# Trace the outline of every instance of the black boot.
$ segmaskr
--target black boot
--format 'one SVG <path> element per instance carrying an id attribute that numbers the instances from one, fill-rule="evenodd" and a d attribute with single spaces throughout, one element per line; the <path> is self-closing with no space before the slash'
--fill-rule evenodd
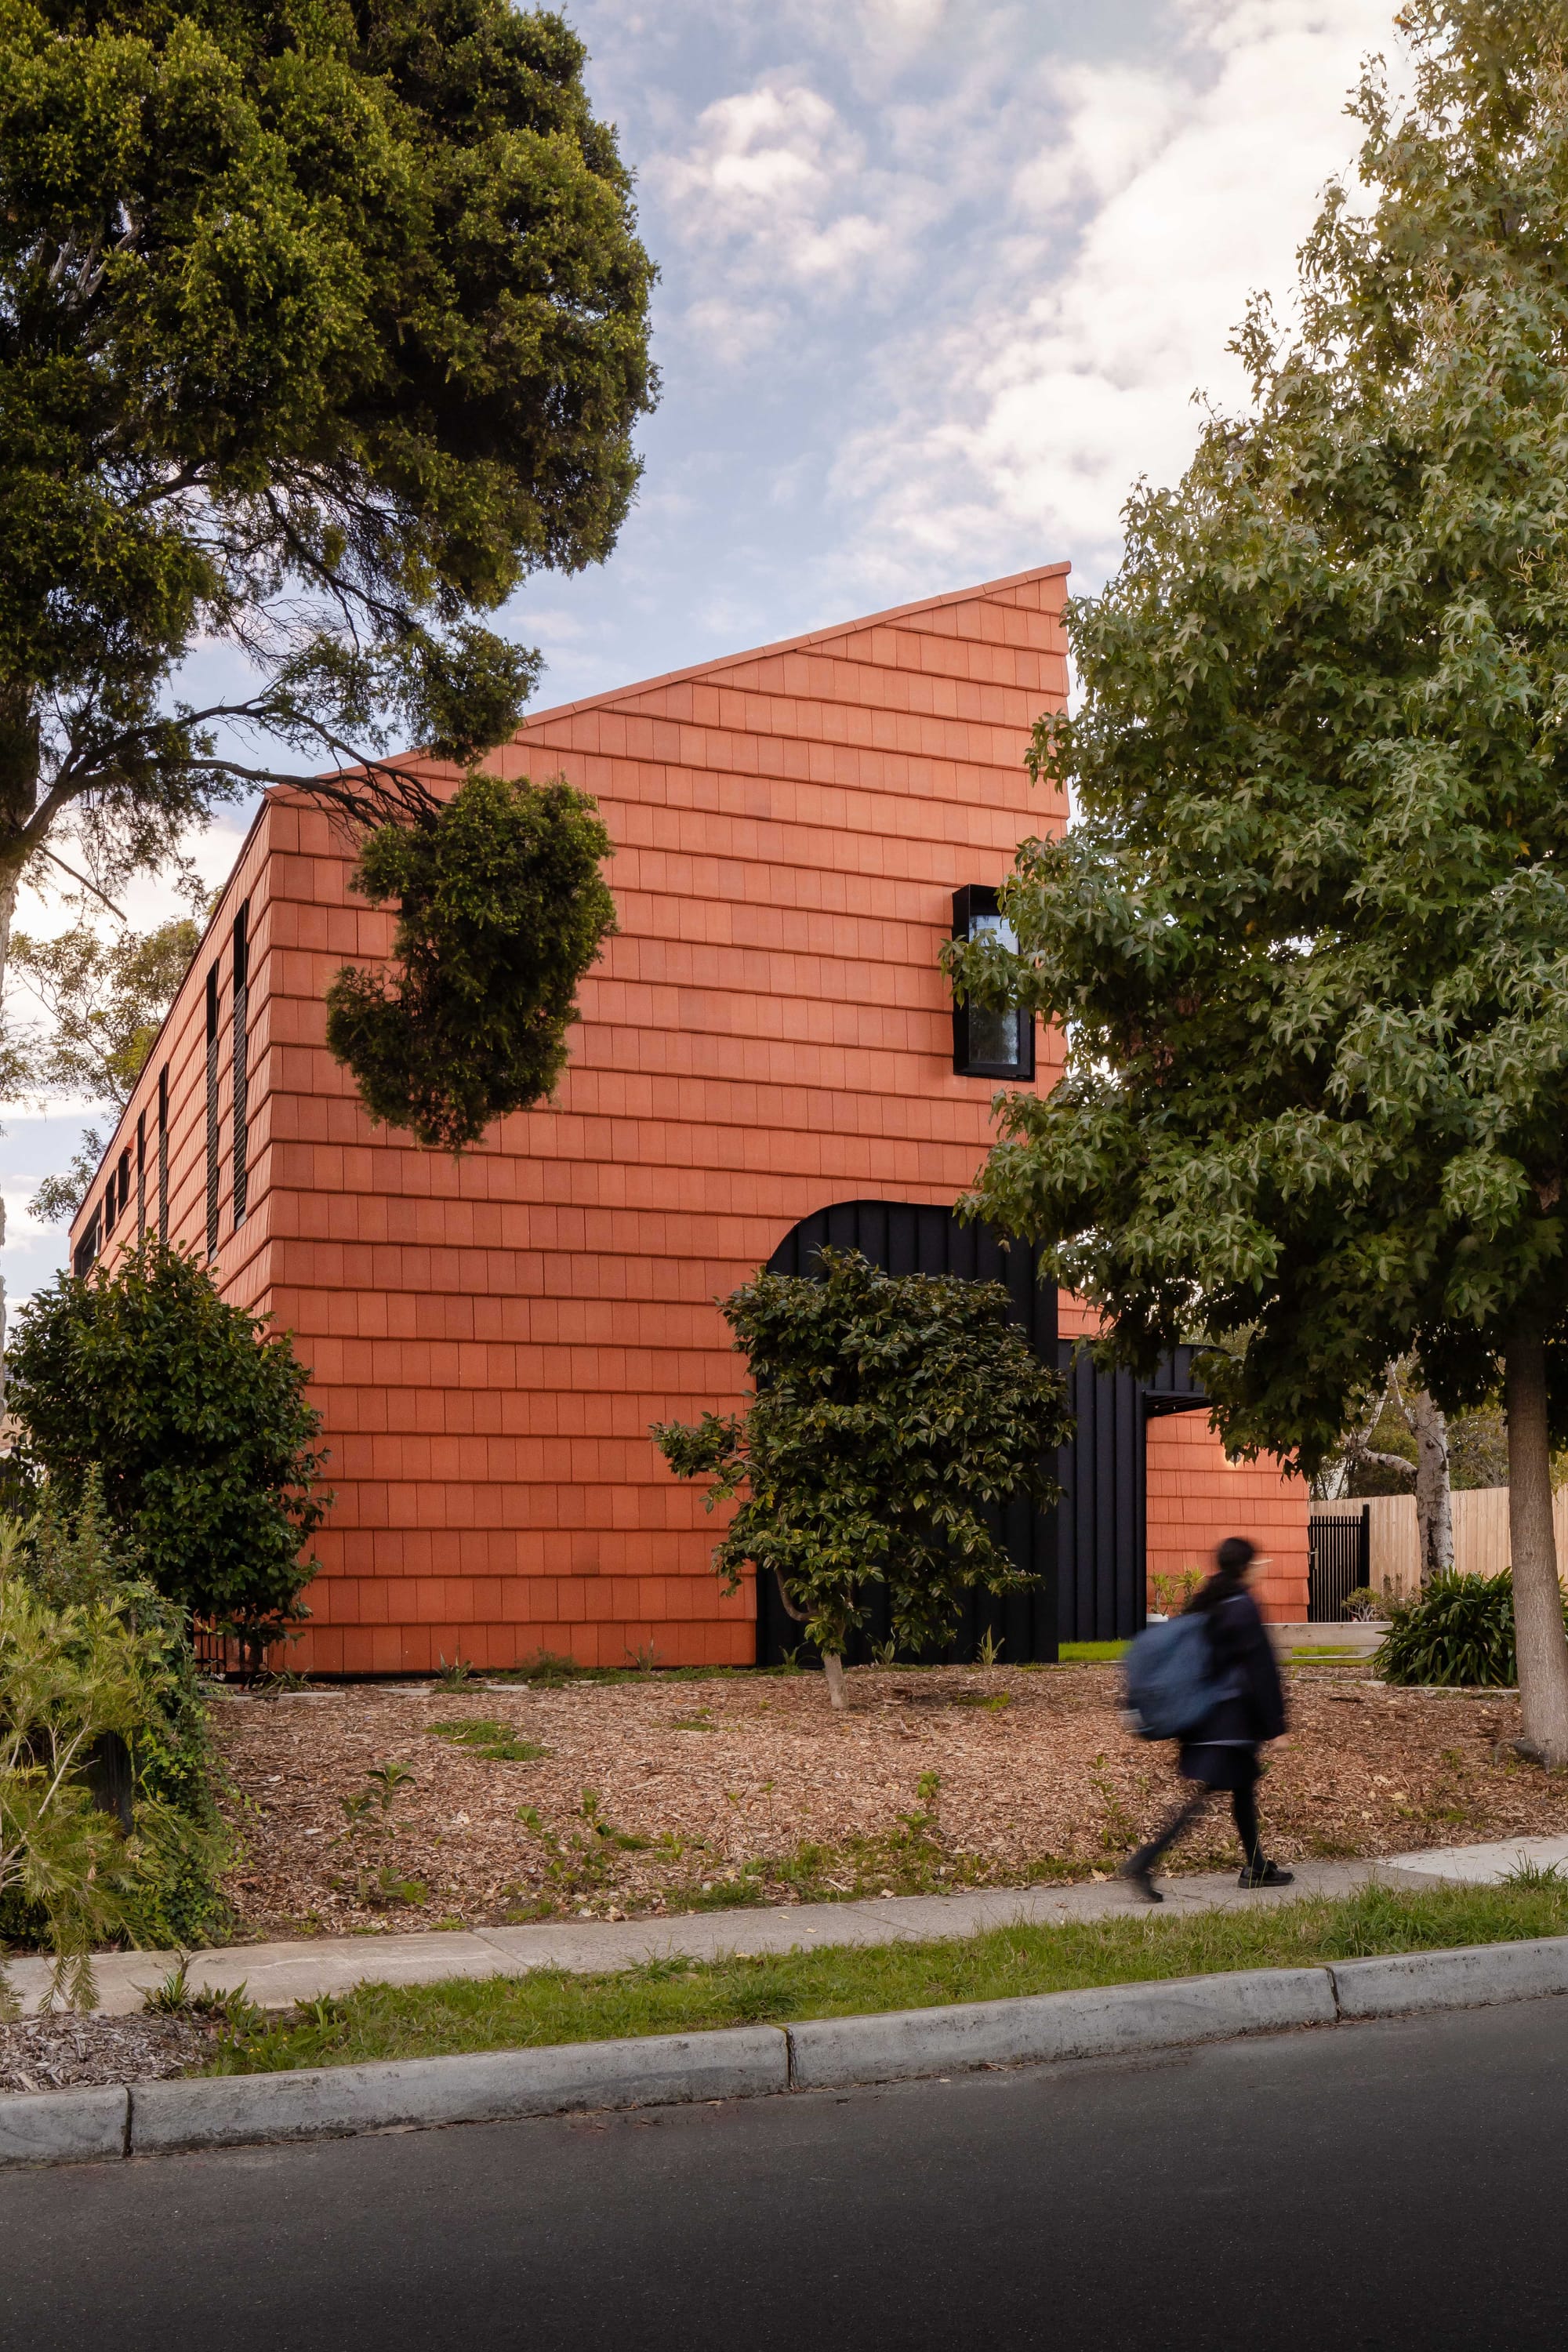
<path id="1" fill-rule="evenodd" d="M 1293 1883 L 1293 1873 L 1281 1867 L 1272 1861 L 1260 1857 L 1241 1871 L 1237 1885 L 1245 1889 L 1284 1886 Z"/>

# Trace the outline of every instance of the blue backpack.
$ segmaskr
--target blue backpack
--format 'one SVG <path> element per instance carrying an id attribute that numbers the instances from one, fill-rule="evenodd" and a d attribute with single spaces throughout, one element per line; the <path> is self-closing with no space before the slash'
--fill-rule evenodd
<path id="1" fill-rule="evenodd" d="M 1134 1640 L 1124 1661 L 1126 1706 L 1137 1717 L 1137 1736 L 1152 1740 L 1181 1738 L 1195 1728 L 1225 1693 L 1225 1685 L 1215 1673 L 1207 1619 L 1200 1615 L 1184 1614 L 1164 1622 L 1149 1624 Z"/>

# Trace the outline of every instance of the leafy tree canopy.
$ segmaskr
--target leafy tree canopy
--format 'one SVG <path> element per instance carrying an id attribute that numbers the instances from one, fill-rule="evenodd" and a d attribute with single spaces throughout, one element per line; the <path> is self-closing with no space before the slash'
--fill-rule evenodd
<path id="1" fill-rule="evenodd" d="M 1008 1321 L 1004 1287 L 951 1277 L 885 1276 L 858 1253 L 823 1250 L 821 1278 L 760 1274 L 724 1300 L 722 1311 L 748 1360 L 754 1393 L 743 1413 L 656 1425 L 654 1439 L 679 1476 L 713 1478 L 708 1507 L 745 1495 L 713 1557 L 727 1590 L 737 1590 L 745 1565 L 775 1578 L 785 1607 L 837 1669 L 851 1632 L 865 1622 L 869 1587 L 886 1588 L 895 1641 L 916 1650 L 949 1640 L 963 1593 L 978 1584 L 997 1594 L 1026 1585 L 984 1517 L 987 1507 L 1024 1495 L 1047 1504 L 1058 1495 L 1050 1460 L 1072 1428 L 1064 1380 L 1041 1363 L 1021 1329 Z"/>
<path id="2" fill-rule="evenodd" d="M 429 806 L 417 775 L 379 757 L 395 736 L 464 764 L 507 734 L 539 665 L 479 623 L 531 570 L 600 561 L 612 546 L 638 477 L 629 436 L 655 394 L 647 346 L 651 265 L 637 238 L 628 173 L 583 89 L 584 47 L 558 14 L 491 0 L 291 0 L 284 6 L 133 0 L 108 15 L 46 0 L 0 0 L 0 913 L 8 913 L 16 877 L 63 818 L 83 837 L 99 877 L 163 857 L 194 811 L 279 775 L 283 752 L 338 772 L 309 787 L 353 811 Z M 200 638 L 226 640 L 251 663 L 256 689 L 199 708 L 168 699 L 170 673 Z"/>
<path id="3" fill-rule="evenodd" d="M 478 773 L 431 820 L 382 827 L 365 842 L 354 885 L 372 902 L 400 901 L 394 954 L 401 977 L 345 967 L 328 990 L 328 1045 L 353 1071 L 372 1118 L 411 1129 L 421 1144 L 458 1151 L 476 1141 L 494 1118 L 531 1106 L 551 1091 L 563 1066 L 577 985 L 616 924 L 614 901 L 599 870 L 612 845 L 592 802 L 559 779 L 539 788 Z"/>
<path id="4" fill-rule="evenodd" d="M 1568 100 L 1562 0 L 1413 0 L 1399 20 L 1411 44 L 1415 97 L 1396 110 L 1376 68 L 1359 90 L 1364 208 L 1332 187 L 1302 255 L 1300 331 L 1283 338 L 1259 305 L 1238 337 L 1255 393 L 1248 415 L 1211 417 L 1181 488 L 1134 494 L 1122 568 L 1102 598 L 1071 610 L 1083 709 L 1037 730 L 1034 769 L 1070 787 L 1081 816 L 1062 840 L 1026 845 L 1005 898 L 1021 951 L 958 954 L 959 978 L 984 997 L 1004 990 L 1069 1025 L 1067 1076 L 1048 1100 L 1010 1097 L 977 1196 L 988 1220 L 1046 1243 L 1058 1276 L 1106 1310 L 1116 1351 L 1144 1366 L 1196 1320 L 1222 1344 L 1205 1369 L 1229 1443 L 1283 1449 L 1310 1472 L 1333 1444 L 1355 1391 L 1413 1345 L 1445 1407 L 1480 1401 L 1506 1370 L 1525 1733 L 1539 1752 L 1568 1761 L 1568 1680 L 1552 1551 L 1547 1419 L 1568 1427 L 1562 1332 L 1568 1269 Z"/>
<path id="5" fill-rule="evenodd" d="M 203 1619 L 234 1629 L 255 1654 L 304 1614 L 298 1599 L 318 1564 L 301 1553 L 331 1505 L 318 1486 L 325 1456 L 314 1444 L 321 1419 L 305 1397 L 309 1376 L 285 1335 L 268 1334 L 259 1320 L 224 1302 L 194 1258 L 147 1238 L 115 1262 L 79 1279 L 65 1274 L 22 1309 L 8 1353 L 8 1406 L 22 1426 L 22 1449 L 70 1510 L 78 1510 L 98 1472 L 110 1522 L 138 1552 L 143 1573 L 158 1591 Z"/>

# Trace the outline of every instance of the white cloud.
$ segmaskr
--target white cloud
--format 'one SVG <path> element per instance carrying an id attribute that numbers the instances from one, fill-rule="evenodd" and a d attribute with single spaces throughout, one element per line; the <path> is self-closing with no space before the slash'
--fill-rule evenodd
<path id="1" fill-rule="evenodd" d="M 1071 66 L 1052 77 L 1060 116 L 1052 139 L 1015 176 L 1005 250 L 937 336 L 901 340 L 879 356 L 879 386 L 897 394 L 891 413 L 863 421 L 844 445 L 834 478 L 861 513 L 856 555 L 866 577 L 885 581 L 906 564 L 925 570 L 934 555 L 974 571 L 973 551 L 1012 542 L 1017 561 L 1068 555 L 1091 576 L 1113 561 L 1120 506 L 1137 476 L 1174 479 L 1196 437 L 1191 394 L 1201 387 L 1226 404 L 1241 396 L 1240 373 L 1224 347 L 1253 289 L 1290 289 L 1294 249 L 1309 226 L 1322 183 L 1352 162 L 1357 132 L 1342 110 L 1360 53 L 1386 29 L 1384 0 L 1188 0 L 1189 41 L 1180 75 L 1159 83 L 1124 64 Z M 1065 210 L 1076 210 L 1077 229 L 1065 254 L 1048 242 Z"/>

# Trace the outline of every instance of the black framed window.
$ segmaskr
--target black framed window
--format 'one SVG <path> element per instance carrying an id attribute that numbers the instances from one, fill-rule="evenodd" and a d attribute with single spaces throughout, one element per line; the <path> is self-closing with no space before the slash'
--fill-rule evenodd
<path id="1" fill-rule="evenodd" d="M 953 1070 L 959 1075 L 1027 1081 L 1035 1076 L 1035 1019 L 1032 1013 L 1012 1008 L 994 1009 L 955 1001 L 953 1007 Z M 952 936 L 965 941 L 991 935 L 1010 949 L 1016 945 L 1012 929 L 999 911 L 997 889 L 973 884 L 953 892 Z"/>
<path id="2" fill-rule="evenodd" d="M 232 1214 L 236 1230 L 245 1220 L 247 1206 L 248 1100 L 247 1032 L 248 997 L 248 901 L 245 902 L 235 919 L 232 935 L 233 1003 L 232 1012 L 233 1133 Z"/>
<path id="3" fill-rule="evenodd" d="M 76 1247 L 73 1261 L 73 1272 L 79 1279 L 85 1278 L 99 1255 L 100 1231 L 99 1212 L 95 1210 Z"/>
<path id="4" fill-rule="evenodd" d="M 146 1233 L 146 1192 L 145 1172 L 146 1152 L 146 1111 L 138 1113 L 136 1138 L 137 1234 L 139 1243 Z"/>
<path id="5" fill-rule="evenodd" d="M 118 1195 L 117 1214 L 123 1216 L 129 1205 L 131 1187 L 131 1156 L 128 1149 L 121 1152 L 118 1165 Z"/>
<path id="6" fill-rule="evenodd" d="M 167 1245 L 169 1226 L 168 1107 L 168 1075 L 166 1065 L 159 1073 L 157 1097 L 157 1150 L 158 1225 L 160 1243 Z"/>
<path id="7" fill-rule="evenodd" d="M 208 1260 L 216 1257 L 219 1240 L 220 1165 L 219 1071 L 219 975 L 216 963 L 209 969 L 206 984 L 205 1146 L 205 1237 Z"/>

